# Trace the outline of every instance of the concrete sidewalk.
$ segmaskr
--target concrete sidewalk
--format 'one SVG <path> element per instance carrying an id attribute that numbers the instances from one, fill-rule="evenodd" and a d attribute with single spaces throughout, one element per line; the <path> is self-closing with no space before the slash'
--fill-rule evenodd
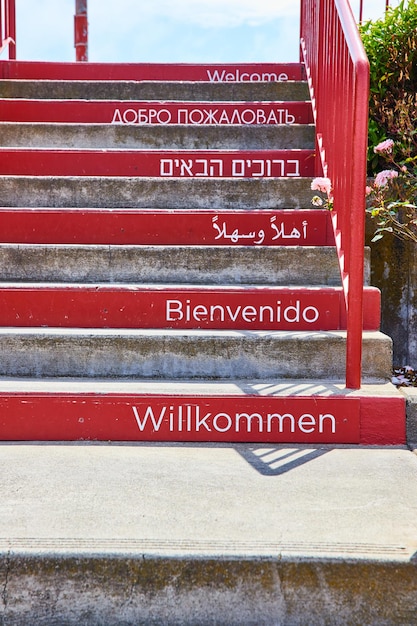
<path id="1" fill-rule="evenodd" d="M 1 626 L 58 625 L 128 625 L 151 624 L 235 625 L 398 624 L 409 626 L 417 623 L 417 454 L 404 448 L 368 448 L 253 445 L 109 444 L 2 444 L 0 452 L 1 483 L 0 488 L 0 622 Z"/>

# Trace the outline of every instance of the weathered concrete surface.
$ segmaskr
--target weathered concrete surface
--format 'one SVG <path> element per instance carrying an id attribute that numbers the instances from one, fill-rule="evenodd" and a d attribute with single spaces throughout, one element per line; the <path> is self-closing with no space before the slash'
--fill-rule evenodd
<path id="1" fill-rule="evenodd" d="M 393 340 L 394 365 L 401 367 L 407 365 L 417 367 L 417 245 L 412 242 L 404 242 L 387 234 L 383 239 L 371 245 L 371 278 L 372 284 L 380 289 L 382 294 L 381 325 L 382 330 L 391 336 Z M 368 223 L 367 229 L 370 233 L 375 224 Z"/>
<path id="2" fill-rule="evenodd" d="M 126 445 L 13 445 L 1 445 L 0 583 L 1 587 L 0 620 L 3 625 L 88 626 L 172 625 L 291 626 L 414 626 L 417 622 L 417 541 L 417 456 L 405 449 L 309 447 L 305 446 L 148 444 Z"/>
<path id="3" fill-rule="evenodd" d="M 107 148 L 124 149 L 230 149 L 248 150 L 255 149 L 291 149 L 296 148 L 315 149 L 315 131 L 313 125 L 251 126 L 233 126 L 139 125 L 84 124 L 2 123 L 1 128 L 0 145 L 4 147 L 63 148 L 103 149 Z"/>
<path id="4" fill-rule="evenodd" d="M 222 83 L 151 81 L 144 82 L 126 81 L 54 81 L 8 80 L 0 80 L 0 97 L 5 98 L 53 99 L 124 100 L 156 100 L 160 101 L 175 100 L 204 101 L 242 101 L 253 102 L 255 92 L 257 101 L 309 100 L 309 93 L 307 83 L 288 81 L 284 82 L 246 83 Z"/>
<path id="5" fill-rule="evenodd" d="M 413 448 L 417 448 L 417 388 L 413 387 L 402 387 L 400 390 L 406 398 L 406 421 L 407 443 Z"/>
<path id="6" fill-rule="evenodd" d="M 0 281 L 115 282 L 135 282 L 201 284 L 225 285 L 230 284 L 297 285 L 340 285 L 340 273 L 335 249 L 331 247 L 258 247 L 182 246 L 119 246 L 97 245 L 44 245 L 0 244 Z"/>
<path id="7" fill-rule="evenodd" d="M 4 207 L 98 207 L 138 208 L 209 209 L 260 209 L 311 208 L 311 179 L 299 178 L 257 179 L 168 179 L 117 177 L 41 177 L 5 176 L 0 178 L 0 196 Z"/>
<path id="8" fill-rule="evenodd" d="M 239 378 L 244 379 L 265 378 L 313 378 L 337 381 L 345 377 L 345 359 L 346 331 L 321 332 L 247 331 L 164 330 L 3 328 L 0 332 L 0 376 L 66 377 L 70 376 L 158 378 L 163 379 L 180 378 Z M 391 339 L 378 332 L 363 332 L 363 376 L 365 382 L 390 380 L 392 355 Z"/>

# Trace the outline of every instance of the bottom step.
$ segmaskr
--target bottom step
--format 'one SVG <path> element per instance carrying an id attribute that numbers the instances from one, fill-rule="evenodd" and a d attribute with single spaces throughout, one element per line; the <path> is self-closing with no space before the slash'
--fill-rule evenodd
<path id="1" fill-rule="evenodd" d="M 234 444 L 29 444 L 0 445 L 2 476 L 0 484 L 0 623 L 9 626 L 361 626 L 416 625 L 417 569 L 417 456 L 408 450 L 396 448 Z"/>
<path id="2" fill-rule="evenodd" d="M 45 380 L 39 381 L 15 379 L 1 381 L 0 386 L 0 441 L 57 440 L 217 442 L 360 444 L 392 445 L 405 443 L 405 399 L 391 384 L 367 385 L 359 391 L 352 391 L 333 383 L 307 381 L 285 382 L 267 381 L 251 382 L 239 381 L 209 382 L 131 381 Z"/>

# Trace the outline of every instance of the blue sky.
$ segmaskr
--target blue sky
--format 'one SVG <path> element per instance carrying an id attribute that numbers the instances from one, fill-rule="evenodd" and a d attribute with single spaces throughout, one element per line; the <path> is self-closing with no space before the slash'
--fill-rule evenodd
<path id="1" fill-rule="evenodd" d="M 89 61 L 138 62 L 285 62 L 298 61 L 299 0 L 156 0 L 88 0 L 89 34 Z M 75 10 L 75 0 L 17 0 L 17 57 L 23 60 L 38 60 L 73 61 L 75 57 L 73 42 L 73 17 Z M 383 14 L 385 0 L 364 0 L 365 18 L 375 19 Z M 352 0 L 353 10 L 357 15 L 359 0 Z"/>

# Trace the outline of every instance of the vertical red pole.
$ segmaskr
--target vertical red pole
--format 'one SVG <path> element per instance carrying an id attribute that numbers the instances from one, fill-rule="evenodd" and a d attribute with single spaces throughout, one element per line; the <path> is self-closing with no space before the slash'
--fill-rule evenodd
<path id="1" fill-rule="evenodd" d="M 16 60 L 16 15 L 15 0 L 9 0 L 8 13 L 8 22 L 9 36 L 11 39 L 9 46 L 9 59 Z"/>
<path id="2" fill-rule="evenodd" d="M 76 62 L 88 62 L 88 30 L 87 7 L 87 0 L 76 0 L 76 12 L 74 20 L 74 43 L 76 51 Z"/>

